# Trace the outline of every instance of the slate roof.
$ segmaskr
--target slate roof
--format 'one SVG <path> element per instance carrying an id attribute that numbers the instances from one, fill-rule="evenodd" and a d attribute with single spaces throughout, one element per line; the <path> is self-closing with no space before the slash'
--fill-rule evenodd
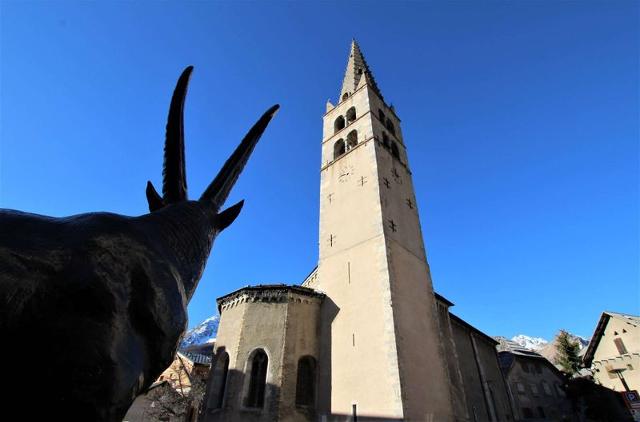
<path id="1" fill-rule="evenodd" d="M 192 352 L 182 352 L 183 355 L 193 362 L 197 364 L 210 365 L 211 363 L 211 358 L 212 357 L 201 354 Z"/>

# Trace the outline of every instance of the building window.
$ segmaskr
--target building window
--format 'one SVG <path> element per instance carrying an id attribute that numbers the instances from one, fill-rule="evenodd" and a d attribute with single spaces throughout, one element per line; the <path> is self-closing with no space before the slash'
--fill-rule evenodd
<path id="1" fill-rule="evenodd" d="M 400 158 L 399 151 L 399 150 L 395 142 L 391 142 L 391 151 L 393 156 L 398 159 Z"/>
<path id="2" fill-rule="evenodd" d="M 379 114 L 378 117 L 382 124 L 384 125 L 385 121 L 385 116 L 384 112 L 380 109 L 378 110 Z"/>
<path id="3" fill-rule="evenodd" d="M 348 134 L 347 139 L 347 143 L 346 147 L 347 151 L 350 150 L 357 145 L 357 132 L 358 131 L 354 130 Z"/>
<path id="4" fill-rule="evenodd" d="M 345 143 L 343 139 L 339 139 L 334 145 L 334 160 L 336 159 L 345 153 Z"/>
<path id="5" fill-rule="evenodd" d="M 268 363 L 268 358 L 265 352 L 261 349 L 257 349 L 252 355 L 249 360 L 248 376 L 250 376 L 249 385 L 245 402 L 245 407 L 258 408 L 262 408 L 264 404 L 264 400 L 266 383 L 266 379 Z"/>
<path id="6" fill-rule="evenodd" d="M 525 388 L 524 384 L 520 383 L 517 383 L 516 386 L 517 392 L 520 394 L 525 394 Z"/>
<path id="7" fill-rule="evenodd" d="M 213 377 L 213 387 L 216 400 L 214 404 L 214 408 L 222 408 L 224 397 L 227 379 L 229 363 L 229 357 L 226 352 L 222 352 L 217 361 L 215 367 Z"/>
<path id="8" fill-rule="evenodd" d="M 334 122 L 334 133 L 336 133 L 341 130 L 346 126 L 344 117 L 343 116 L 339 116 Z"/>
<path id="9" fill-rule="evenodd" d="M 352 122 L 356 120 L 356 111 L 355 107 L 351 107 L 347 112 L 346 114 L 347 124 L 351 124 Z"/>
<path id="10" fill-rule="evenodd" d="M 382 134 L 383 142 L 383 146 L 388 149 L 390 148 L 390 142 L 388 137 L 386 133 L 387 132 L 383 132 Z"/>
<path id="11" fill-rule="evenodd" d="M 346 94 L 343 94 L 342 99 L 342 101 L 346 100 L 348 98 L 349 94 L 348 93 L 344 93 Z"/>
<path id="12" fill-rule="evenodd" d="M 526 419 L 530 419 L 534 417 L 531 409 L 527 407 L 523 407 L 522 410 L 523 417 Z"/>
<path id="13" fill-rule="evenodd" d="M 298 363 L 296 393 L 296 405 L 303 406 L 314 406 L 315 396 L 316 362 L 314 358 L 310 356 L 301 357 Z"/>
<path id="14" fill-rule="evenodd" d="M 395 128 L 393 124 L 390 119 L 387 118 L 386 121 L 386 126 L 389 131 L 390 132 L 395 135 Z"/>
<path id="15" fill-rule="evenodd" d="M 617 338 L 613 340 L 618 350 L 619 354 L 626 354 L 628 353 L 626 348 L 621 338 Z"/>
<path id="16" fill-rule="evenodd" d="M 537 409 L 538 413 L 538 417 L 542 418 L 546 418 L 546 416 L 544 410 L 541 406 L 538 406 Z"/>
<path id="17" fill-rule="evenodd" d="M 530 384 L 530 388 L 533 395 L 537 397 L 539 394 L 538 387 L 534 384 Z"/>
<path id="18" fill-rule="evenodd" d="M 545 381 L 542 382 L 543 389 L 546 395 L 551 396 L 552 396 L 552 392 L 551 388 L 547 382 Z"/>

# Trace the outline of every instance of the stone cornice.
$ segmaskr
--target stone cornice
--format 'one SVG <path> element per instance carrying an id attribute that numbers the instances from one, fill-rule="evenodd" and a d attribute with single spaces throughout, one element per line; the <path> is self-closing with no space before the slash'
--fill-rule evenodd
<path id="1" fill-rule="evenodd" d="M 220 314 L 222 311 L 243 303 L 250 302 L 285 303 L 290 303 L 294 302 L 311 304 L 312 303 L 320 304 L 326 295 L 310 288 L 293 285 L 278 284 L 276 285 L 268 285 L 248 286 L 235 291 L 217 299 L 218 310 Z"/>

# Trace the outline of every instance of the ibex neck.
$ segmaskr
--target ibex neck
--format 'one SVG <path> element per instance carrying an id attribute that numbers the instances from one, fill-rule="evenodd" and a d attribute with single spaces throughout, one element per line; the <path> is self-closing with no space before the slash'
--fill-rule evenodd
<path id="1" fill-rule="evenodd" d="M 215 230 L 206 208 L 194 200 L 173 205 L 148 215 L 148 219 L 153 222 L 152 226 L 161 241 L 165 245 L 159 245 L 168 263 L 174 266 L 180 276 L 188 302 L 191 298 L 206 264 L 215 235 Z"/>

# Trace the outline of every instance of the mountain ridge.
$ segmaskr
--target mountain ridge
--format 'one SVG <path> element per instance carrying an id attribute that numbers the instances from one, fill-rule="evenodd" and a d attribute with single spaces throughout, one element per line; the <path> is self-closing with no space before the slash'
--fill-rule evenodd
<path id="1" fill-rule="evenodd" d="M 195 346 L 202 345 L 215 342 L 216 335 L 219 325 L 220 315 L 213 315 L 202 322 L 190 330 L 187 331 L 180 343 L 179 349 L 182 350 Z"/>

